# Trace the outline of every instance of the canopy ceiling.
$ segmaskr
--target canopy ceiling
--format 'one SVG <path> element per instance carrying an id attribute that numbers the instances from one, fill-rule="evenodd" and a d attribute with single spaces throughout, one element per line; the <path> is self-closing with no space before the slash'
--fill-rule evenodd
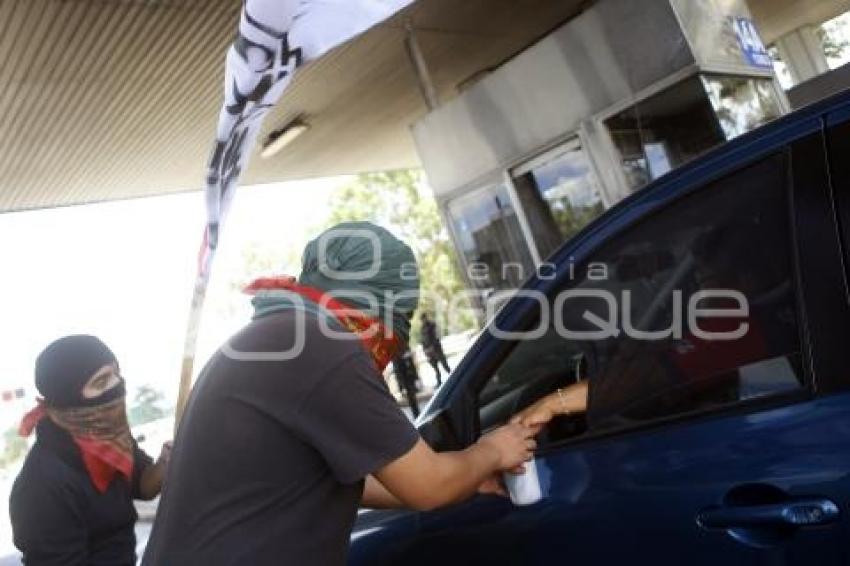
<path id="1" fill-rule="evenodd" d="M 750 9 L 759 28 L 760 35 L 766 44 L 771 44 L 784 35 L 804 25 L 818 25 L 839 15 L 850 9 L 850 0 L 747 0 Z"/>
<path id="2" fill-rule="evenodd" d="M 233 37 L 240 5 L 239 0 L 0 0 L 0 159 L 0 212 L 155 195 L 201 188 L 220 106 L 224 53 Z M 265 125 L 266 133 L 302 115 L 312 128 L 271 160 L 254 157 L 242 184 L 253 184 L 417 165 L 417 159 L 408 127 L 427 111 L 405 47 L 406 25 L 409 21 L 416 33 L 441 100 L 449 99 L 471 78 L 501 63 L 579 12 L 590 0 L 419 0 L 403 12 L 303 70 Z"/>

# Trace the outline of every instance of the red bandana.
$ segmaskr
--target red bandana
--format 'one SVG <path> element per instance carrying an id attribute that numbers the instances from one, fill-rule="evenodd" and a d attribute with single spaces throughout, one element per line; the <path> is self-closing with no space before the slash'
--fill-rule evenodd
<path id="1" fill-rule="evenodd" d="M 121 473 L 129 483 L 132 479 L 134 464 L 132 438 L 126 420 L 126 412 L 124 399 L 119 399 L 105 405 L 87 408 L 54 409 L 47 406 L 40 400 L 35 408 L 25 415 L 19 427 L 19 434 L 24 437 L 30 436 L 38 423 L 46 417 L 69 433 L 80 450 L 83 461 L 91 481 L 100 493 L 105 493 L 117 473 Z"/>
<path id="2" fill-rule="evenodd" d="M 328 311 L 347 329 L 357 335 L 381 372 L 385 369 L 399 348 L 400 342 L 397 334 L 389 334 L 382 322 L 366 315 L 357 309 L 345 304 L 326 293 L 316 288 L 298 284 L 294 277 L 288 276 L 259 278 L 245 288 L 244 292 L 252 296 L 263 291 L 285 290 L 293 292 L 319 305 L 324 309 Z"/>

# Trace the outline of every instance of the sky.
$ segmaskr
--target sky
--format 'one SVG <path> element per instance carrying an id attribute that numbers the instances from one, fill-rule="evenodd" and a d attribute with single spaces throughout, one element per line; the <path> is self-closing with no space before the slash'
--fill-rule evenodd
<path id="1" fill-rule="evenodd" d="M 51 341 L 69 333 L 97 334 L 116 353 L 131 394 L 139 385 L 150 384 L 175 398 L 198 251 L 204 226 L 205 210 L 201 191 L 169 196 L 0 215 L 0 391 L 26 386 L 28 395 L 32 395 L 34 358 Z M 200 338 L 199 360 L 204 361 L 229 334 L 241 327 L 250 311 L 233 286 L 233 274 L 243 272 L 243 250 L 260 242 L 265 249 L 282 250 L 280 256 L 298 257 L 306 242 L 326 220 L 328 201 L 334 190 L 350 180 L 346 177 L 241 188 L 235 199 L 215 265 Z M 233 312 L 232 303 L 246 306 L 243 312 Z M 298 265 L 280 266 L 280 271 L 292 272 Z"/>

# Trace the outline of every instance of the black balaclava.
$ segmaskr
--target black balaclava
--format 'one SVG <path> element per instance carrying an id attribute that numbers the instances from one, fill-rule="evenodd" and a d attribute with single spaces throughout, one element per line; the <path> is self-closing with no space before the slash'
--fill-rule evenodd
<path id="1" fill-rule="evenodd" d="M 75 335 L 62 338 L 50 344 L 37 358 L 35 372 L 36 387 L 42 395 L 46 404 L 53 408 L 88 407 L 100 405 L 121 397 L 125 394 L 124 382 L 93 399 L 85 399 L 82 395 L 82 389 L 95 372 L 109 364 L 117 364 L 116 357 L 108 347 L 96 337 L 84 335 Z"/>

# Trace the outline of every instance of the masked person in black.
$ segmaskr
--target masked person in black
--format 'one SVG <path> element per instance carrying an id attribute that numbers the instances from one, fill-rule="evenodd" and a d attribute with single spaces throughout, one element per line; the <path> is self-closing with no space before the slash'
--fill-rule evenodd
<path id="1" fill-rule="evenodd" d="M 132 499 L 151 500 L 159 494 L 169 453 L 168 444 L 156 463 L 137 446 L 130 433 L 125 406 L 125 387 L 115 356 L 103 342 L 92 336 L 69 336 L 56 341 L 40 354 L 36 363 L 36 385 L 43 398 L 21 423 L 21 434 L 28 437 L 34 429 L 38 435 L 11 492 L 10 509 L 14 540 L 28 566 L 129 566 L 136 563 L 134 527 L 137 517 Z"/>
<path id="2" fill-rule="evenodd" d="M 438 329 L 436 323 L 430 319 L 427 313 L 423 312 L 420 316 L 421 322 L 421 342 L 425 353 L 431 366 L 434 370 L 438 386 L 442 384 L 440 369 L 441 364 L 448 375 L 451 370 L 442 347 Z"/>
<path id="3" fill-rule="evenodd" d="M 142 566 L 277 566 L 281 565 L 344 566 L 358 507 L 431 509 L 465 500 L 477 493 L 498 491 L 497 478 L 532 457 L 537 430 L 517 423 L 492 430 L 463 451 L 438 453 L 425 443 L 390 393 L 381 373 L 395 353 L 409 342 L 410 318 L 418 303 L 419 276 L 413 251 L 388 231 L 369 222 L 339 224 L 314 240 L 305 248 L 300 277 L 261 278 L 248 287 L 255 310 L 254 319 L 216 352 L 199 377 L 179 429 L 164 491 Z"/>
<path id="4" fill-rule="evenodd" d="M 410 410 L 415 419 L 420 413 L 417 397 L 417 384 L 418 374 L 412 352 L 408 346 L 401 347 L 392 360 L 393 368 L 399 388 L 403 391 L 406 396 Z"/>

